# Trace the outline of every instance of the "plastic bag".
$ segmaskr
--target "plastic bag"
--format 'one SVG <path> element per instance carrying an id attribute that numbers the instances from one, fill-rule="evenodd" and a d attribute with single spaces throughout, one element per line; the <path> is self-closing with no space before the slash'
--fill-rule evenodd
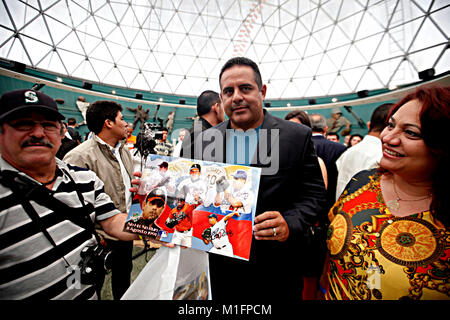
<path id="1" fill-rule="evenodd" d="M 158 250 L 125 293 L 121 299 L 124 300 L 206 300 L 211 298 L 208 255 L 207 253 L 193 249 L 183 249 L 179 246 L 175 246 L 174 248 L 162 247 Z"/>

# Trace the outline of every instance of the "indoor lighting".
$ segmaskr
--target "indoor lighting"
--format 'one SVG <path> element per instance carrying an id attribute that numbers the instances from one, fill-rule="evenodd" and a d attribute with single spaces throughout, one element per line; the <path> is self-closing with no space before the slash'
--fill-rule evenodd
<path id="1" fill-rule="evenodd" d="M 396 90 L 398 88 L 397 85 L 393 84 L 390 84 L 388 88 L 390 90 Z"/>

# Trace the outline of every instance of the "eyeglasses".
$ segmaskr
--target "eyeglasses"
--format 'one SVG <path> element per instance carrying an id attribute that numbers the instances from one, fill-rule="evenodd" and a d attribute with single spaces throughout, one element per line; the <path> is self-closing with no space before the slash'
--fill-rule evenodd
<path id="1" fill-rule="evenodd" d="M 60 128 L 57 123 L 58 122 L 45 121 L 23 120 L 17 120 L 19 121 L 14 121 L 7 124 L 16 130 L 25 132 L 33 130 L 37 124 L 40 124 L 46 133 L 58 133 L 60 132 Z"/>

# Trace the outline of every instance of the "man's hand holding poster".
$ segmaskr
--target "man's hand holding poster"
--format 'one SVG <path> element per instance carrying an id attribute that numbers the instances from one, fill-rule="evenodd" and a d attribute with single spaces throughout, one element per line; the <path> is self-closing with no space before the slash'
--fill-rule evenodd
<path id="1" fill-rule="evenodd" d="M 249 259 L 258 190 L 261 170 L 253 167 L 201 161 L 155 155 L 149 155 L 144 168 L 140 188 L 134 199 L 123 230 L 163 241 L 197 249 L 247 260 Z"/>

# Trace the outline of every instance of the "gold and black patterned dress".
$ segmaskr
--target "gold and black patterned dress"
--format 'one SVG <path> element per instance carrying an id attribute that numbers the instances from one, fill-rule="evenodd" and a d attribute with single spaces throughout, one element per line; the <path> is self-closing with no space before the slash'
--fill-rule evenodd
<path id="1" fill-rule="evenodd" d="M 327 274 L 328 286 L 325 297 L 330 300 L 427 299 L 450 299 L 450 232 L 427 211 L 400 218 L 392 215 L 387 208 L 380 189 L 380 174 L 375 170 L 363 171 L 354 176 L 336 203 L 328 213 L 331 222 L 327 237 L 327 242 L 330 258 Z"/>

